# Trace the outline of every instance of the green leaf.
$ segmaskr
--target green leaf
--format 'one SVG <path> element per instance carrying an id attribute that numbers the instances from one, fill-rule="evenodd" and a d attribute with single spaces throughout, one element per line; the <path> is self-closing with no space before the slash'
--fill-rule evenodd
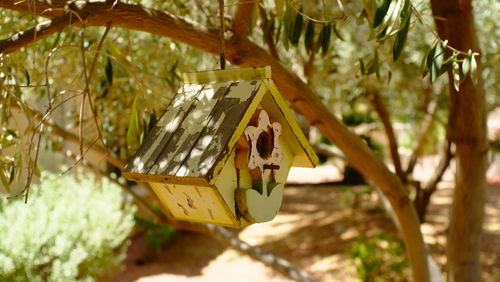
<path id="1" fill-rule="evenodd" d="M 341 35 L 337 29 L 336 24 L 333 24 L 333 30 L 336 36 L 342 41 L 344 41 L 343 37 Z"/>
<path id="2" fill-rule="evenodd" d="M 283 24 L 284 28 L 283 37 L 283 45 L 286 51 L 287 50 L 289 49 L 289 44 L 290 36 L 292 25 L 292 13 L 291 9 L 289 5 L 286 5 Z"/>
<path id="3" fill-rule="evenodd" d="M 110 85 L 112 85 L 113 81 L 113 68 L 111 59 L 108 57 L 106 57 L 105 66 L 105 72 L 107 80 Z"/>
<path id="4" fill-rule="evenodd" d="M 139 95 L 136 95 L 133 102 L 132 106 L 130 119 L 127 134 L 127 144 L 129 148 L 134 148 L 139 144 L 140 136 L 142 130 L 141 126 L 140 109 L 140 99 Z"/>
<path id="5" fill-rule="evenodd" d="M 423 77 L 427 76 L 426 75 L 431 69 L 434 62 L 434 56 L 438 43 L 439 42 L 436 42 L 431 49 L 425 58 L 425 62 L 423 74 Z"/>
<path id="6" fill-rule="evenodd" d="M 406 0 L 401 14 L 402 20 L 401 18 L 401 23 L 402 27 L 401 28 L 397 33 L 394 43 L 393 48 L 393 60 L 396 61 L 399 57 L 404 46 L 409 28 L 410 25 L 411 13 L 409 10 L 410 8 L 410 4 L 409 0 Z"/>
<path id="7" fill-rule="evenodd" d="M 453 67 L 453 81 L 454 87 L 457 92 L 459 91 L 459 87 L 461 79 L 460 74 L 460 69 L 459 65 L 455 60 L 452 65 Z"/>
<path id="8" fill-rule="evenodd" d="M 435 61 L 432 61 L 430 68 L 430 79 L 431 83 L 434 83 L 437 77 L 438 77 L 438 73 L 439 71 L 437 67 L 436 66 Z"/>
<path id="9" fill-rule="evenodd" d="M 305 47 L 307 52 L 310 53 L 313 51 L 314 47 L 314 42 L 315 26 L 314 22 L 310 21 L 308 21 L 307 27 L 304 40 Z"/>
<path id="10" fill-rule="evenodd" d="M 436 70 L 435 73 L 438 74 L 442 67 L 444 59 L 445 51 L 446 50 L 442 48 L 441 44 L 438 44 L 436 47 L 435 55 L 434 60 L 434 66 Z"/>
<path id="11" fill-rule="evenodd" d="M 364 63 L 362 59 L 360 58 L 359 57 L 360 68 L 362 75 L 366 75 L 364 74 L 366 73 Z"/>
<path id="12" fill-rule="evenodd" d="M 24 72 L 26 80 L 26 86 L 29 86 L 30 84 L 30 76 L 28 71 L 26 69 Z"/>
<path id="13" fill-rule="evenodd" d="M 376 8 L 373 24 L 373 28 L 375 28 L 381 24 L 388 11 L 391 1 L 392 0 L 382 0 L 377 3 L 377 10 Z"/>
<path id="14" fill-rule="evenodd" d="M 331 25 L 329 24 L 327 24 L 323 26 L 322 32 L 323 34 L 321 43 L 322 49 L 322 55 L 326 55 L 327 52 L 330 44 L 331 34 Z"/>
<path id="15" fill-rule="evenodd" d="M 148 126 L 148 132 L 150 132 L 154 127 L 157 121 L 157 118 L 155 110 L 153 108 L 153 112 L 151 114 Z"/>
<path id="16" fill-rule="evenodd" d="M 9 185 L 12 184 L 13 180 L 14 182 L 15 174 L 15 166 L 11 166 L 9 177 Z"/>
<path id="17" fill-rule="evenodd" d="M 462 63 L 461 68 L 461 73 L 462 81 L 466 79 L 470 72 L 470 67 L 471 63 L 470 58 L 468 55 L 467 57 L 465 57 Z"/>
<path id="18" fill-rule="evenodd" d="M 3 186 L 7 191 L 10 195 L 11 191 L 8 179 L 7 178 L 4 174 L 3 171 L 0 171 L 0 180 Z"/>
<path id="19" fill-rule="evenodd" d="M 476 84 L 477 84 L 478 80 L 478 74 L 479 76 L 477 69 L 477 63 L 475 57 L 477 54 L 478 53 L 473 53 L 471 54 L 470 63 L 470 75 L 473 83 Z"/>
<path id="20" fill-rule="evenodd" d="M 293 28 L 291 30 L 290 38 L 290 42 L 294 45 L 298 44 L 302 31 L 303 23 L 303 18 L 301 14 L 299 13 L 297 13 L 293 24 Z"/>

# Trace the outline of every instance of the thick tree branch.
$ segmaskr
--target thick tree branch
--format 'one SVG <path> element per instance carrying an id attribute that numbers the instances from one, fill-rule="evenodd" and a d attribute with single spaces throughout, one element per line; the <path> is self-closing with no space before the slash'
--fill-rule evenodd
<path id="1" fill-rule="evenodd" d="M 246 38 L 235 37 L 226 44 L 226 58 L 234 64 L 244 67 L 250 67 L 270 65 L 273 71 L 272 76 L 282 95 L 291 102 L 292 108 L 308 119 L 311 124 L 319 129 L 325 137 L 335 144 L 346 154 L 353 166 L 374 182 L 383 192 L 391 203 L 401 224 L 401 231 L 405 241 L 411 265 L 413 269 L 412 273 L 415 281 L 428 281 L 429 275 L 426 259 L 426 252 L 419 226 L 419 222 L 416 212 L 407 195 L 400 179 L 388 170 L 385 165 L 365 143 L 337 119 L 325 106 L 309 86 L 266 51 Z M 92 2 L 86 2 L 85 6 L 72 8 L 76 12 L 81 13 L 88 10 L 92 12 L 87 19 L 86 26 L 105 26 L 112 19 L 112 26 L 147 32 L 172 39 L 213 54 L 218 54 L 219 48 L 218 34 L 190 21 L 162 12 L 119 2 L 114 6 L 107 2 L 100 3 Z M 0 0 L 0 7 L 18 10 L 27 13 L 33 13 L 25 1 L 18 5 L 6 0 Z M 63 11 L 51 10 L 42 15 L 52 17 L 59 16 Z M 52 0 L 53 8 L 63 8 L 65 1 L 60 0 Z M 47 3 L 35 1 L 41 3 L 41 7 L 51 8 Z"/>
<path id="2" fill-rule="evenodd" d="M 0 53 L 10 53 L 44 38 L 54 33 L 61 31 L 67 27 L 70 26 L 79 20 L 73 16 L 72 18 L 70 14 L 66 14 L 47 21 L 39 24 L 35 27 L 23 32 L 20 32 L 8 39 L 2 40 L 0 42 Z"/>
<path id="3" fill-rule="evenodd" d="M 259 0 L 252 1 L 244 0 L 240 0 L 234 17 L 232 30 L 235 37 L 238 38 L 246 38 L 248 33 L 249 26 L 252 16 L 255 5 L 258 5 Z"/>

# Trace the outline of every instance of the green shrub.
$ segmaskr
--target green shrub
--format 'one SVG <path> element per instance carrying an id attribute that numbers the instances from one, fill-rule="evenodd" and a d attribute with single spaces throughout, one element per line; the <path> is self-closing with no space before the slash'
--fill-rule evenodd
<path id="1" fill-rule="evenodd" d="M 120 188 L 106 180 L 97 183 L 93 178 L 85 177 L 77 180 L 72 175 L 60 176 L 44 174 L 40 185 L 33 187 L 27 204 L 21 199 L 12 200 L 0 199 L 0 281 L 94 281 L 99 277 L 104 277 L 119 270 L 122 262 L 125 257 L 128 244 L 127 238 L 134 225 L 135 206 L 128 200 L 124 199 Z"/>
<path id="2" fill-rule="evenodd" d="M 376 281 L 406 281 L 409 274 L 409 265 L 405 253 L 405 249 L 403 243 L 396 237 L 382 233 L 369 239 L 363 236 L 358 237 L 352 245 L 350 250 L 351 258 L 356 267 L 358 275 L 361 281 L 367 282 Z"/>

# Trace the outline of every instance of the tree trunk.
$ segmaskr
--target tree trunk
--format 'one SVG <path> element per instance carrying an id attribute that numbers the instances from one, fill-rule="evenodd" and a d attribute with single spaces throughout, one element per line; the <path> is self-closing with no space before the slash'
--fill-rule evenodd
<path id="1" fill-rule="evenodd" d="M 453 87 L 453 79 L 451 71 L 448 72 L 451 104 L 450 115 L 450 139 L 456 146 L 456 164 L 457 168 L 455 193 L 451 212 L 448 236 L 448 261 L 449 281 L 480 281 L 480 240 L 484 211 L 487 159 L 486 118 L 486 104 L 481 75 L 475 86 L 469 77 L 461 85 L 458 93 Z M 479 52 L 472 14 L 471 0 L 452 0 L 446 1 L 432 0 L 431 5 L 440 37 L 449 40 L 449 45 L 464 51 L 471 49 L 475 52 Z M 481 65 L 478 59 L 478 73 L 481 73 Z"/>

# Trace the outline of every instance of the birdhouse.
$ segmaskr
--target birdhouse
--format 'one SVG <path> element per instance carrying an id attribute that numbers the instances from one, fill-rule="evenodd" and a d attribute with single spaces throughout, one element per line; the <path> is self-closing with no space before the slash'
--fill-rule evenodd
<path id="1" fill-rule="evenodd" d="M 184 74 L 182 86 L 150 133 L 125 168 L 123 174 L 128 179 L 141 182 L 148 182 L 170 214 L 175 219 L 216 224 L 232 227 L 240 227 L 253 223 L 269 221 L 275 217 L 281 205 L 286 180 L 291 166 L 314 167 L 318 159 L 271 79 L 271 67 L 231 69 Z"/>

